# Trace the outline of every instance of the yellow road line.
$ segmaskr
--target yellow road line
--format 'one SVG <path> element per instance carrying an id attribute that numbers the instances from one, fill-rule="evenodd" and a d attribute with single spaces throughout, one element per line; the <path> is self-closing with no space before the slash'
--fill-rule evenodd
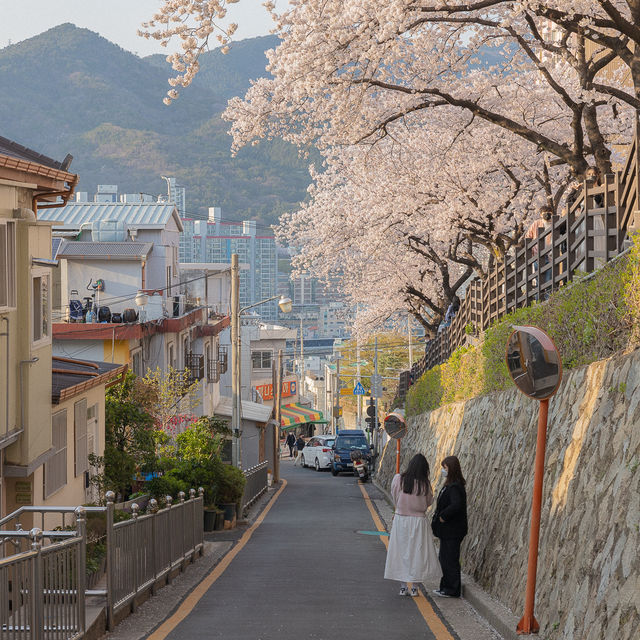
<path id="1" fill-rule="evenodd" d="M 224 557 L 220 563 L 216 565 L 211 573 L 203 580 L 196 587 L 179 606 L 175 613 L 171 616 L 146 639 L 149 640 L 164 640 L 177 626 L 183 620 L 189 615 L 195 606 L 208 590 L 223 573 L 247 543 L 255 531 L 262 522 L 286 486 L 287 481 L 283 479 L 281 488 L 276 492 L 258 518 L 242 536 L 238 542 Z"/>
<path id="2" fill-rule="evenodd" d="M 412 598 L 416 604 L 427 625 L 435 636 L 436 640 L 455 640 L 440 618 L 438 617 L 430 603 L 419 590 L 419 597 Z M 378 531 L 387 532 L 363 484 L 358 484 L 374 523 Z M 388 536 L 379 536 L 380 539 L 388 549 Z"/>

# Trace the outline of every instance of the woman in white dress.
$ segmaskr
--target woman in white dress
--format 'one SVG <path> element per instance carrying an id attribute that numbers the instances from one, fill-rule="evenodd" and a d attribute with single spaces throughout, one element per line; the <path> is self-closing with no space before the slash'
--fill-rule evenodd
<path id="1" fill-rule="evenodd" d="M 430 525 L 426 515 L 427 508 L 432 504 L 434 499 L 429 477 L 429 465 L 423 454 L 415 454 L 404 473 L 395 475 L 391 485 L 391 492 L 395 508 L 395 512 L 388 547 L 384 578 L 401 581 L 400 596 L 410 595 L 416 597 L 419 593 L 416 583 L 424 582 L 428 579 L 437 579 L 442 575 Z"/>

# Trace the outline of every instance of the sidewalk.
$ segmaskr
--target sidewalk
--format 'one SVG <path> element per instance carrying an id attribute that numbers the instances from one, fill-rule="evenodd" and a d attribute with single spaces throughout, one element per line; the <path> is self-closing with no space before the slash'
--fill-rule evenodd
<path id="1" fill-rule="evenodd" d="M 452 625 L 461 640 L 520 640 L 531 636 L 518 636 L 515 630 L 518 621 L 513 614 L 503 604 L 493 598 L 479 587 L 471 577 L 463 573 L 462 577 L 463 587 L 463 597 L 459 599 L 432 597 L 432 590 L 439 587 L 437 583 L 425 585 L 429 598 L 433 604 Z M 371 499 L 388 531 L 390 531 L 393 513 L 392 502 L 389 494 L 375 483 L 373 487 L 380 493 L 376 498 L 373 491 L 369 491 Z M 367 488 L 373 486 L 369 484 Z"/>

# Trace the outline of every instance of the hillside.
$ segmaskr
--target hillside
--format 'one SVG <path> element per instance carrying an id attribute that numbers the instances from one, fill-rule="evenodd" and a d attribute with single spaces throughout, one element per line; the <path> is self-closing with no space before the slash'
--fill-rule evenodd
<path id="1" fill-rule="evenodd" d="M 293 207 L 304 198 L 309 180 L 305 161 L 300 160 L 295 149 L 279 141 L 242 150 L 235 159 L 231 157 L 228 125 L 219 117 L 230 97 L 243 94 L 250 81 L 265 74 L 264 51 L 277 45 L 274 35 L 238 41 L 225 57 L 217 49 L 201 56 L 201 71 L 195 82 L 169 108 L 162 103 L 172 71 L 161 55 L 140 58 L 88 30 L 65 23 L 35 37 L 0 50 L 0 83 L 7 89 L 0 99 L 0 134 L 55 158 L 73 154 L 72 170 L 80 175 L 79 189 L 93 193 L 97 183 L 118 184 L 121 192 L 165 193 L 166 186 L 160 175 L 174 175 L 187 189 L 187 208 L 190 213 L 204 215 L 208 206 L 222 206 L 226 215 L 233 218 L 256 218 L 271 225 L 280 213 Z"/>

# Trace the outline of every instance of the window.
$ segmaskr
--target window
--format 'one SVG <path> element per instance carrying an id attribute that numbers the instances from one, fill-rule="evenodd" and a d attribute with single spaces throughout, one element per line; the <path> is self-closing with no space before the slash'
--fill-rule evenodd
<path id="1" fill-rule="evenodd" d="M 15 236 L 15 222 L 7 222 L 5 223 L 0 223 L 0 308 L 11 308 L 16 306 L 16 259 Z"/>
<path id="2" fill-rule="evenodd" d="M 85 472 L 88 468 L 87 423 L 88 418 L 87 403 L 86 398 L 75 403 L 74 408 L 74 476 L 76 477 Z"/>
<path id="3" fill-rule="evenodd" d="M 99 442 L 98 423 L 98 411 L 99 407 L 97 403 L 87 408 L 87 453 L 98 455 Z"/>
<path id="4" fill-rule="evenodd" d="M 175 368 L 175 364 L 174 347 L 173 343 L 171 343 L 168 348 L 168 355 L 167 359 L 168 363 L 168 366 Z"/>
<path id="5" fill-rule="evenodd" d="M 44 341 L 50 339 L 50 277 L 49 273 L 44 272 L 33 275 L 32 282 L 32 340 L 34 343 Z"/>
<path id="6" fill-rule="evenodd" d="M 132 353 L 131 360 L 132 358 L 132 370 L 135 375 L 142 377 L 143 375 L 142 350 L 138 349 Z"/>
<path id="7" fill-rule="evenodd" d="M 272 364 L 273 351 L 253 351 L 252 354 L 252 369 L 264 369 L 271 368 Z"/>
<path id="8" fill-rule="evenodd" d="M 67 411 L 63 410 L 56 413 L 52 416 L 52 443 L 54 451 L 53 456 L 44 464 L 44 498 L 46 499 L 65 485 L 67 481 Z"/>
<path id="9" fill-rule="evenodd" d="M 172 284 L 172 270 L 171 266 L 167 266 L 169 267 L 166 267 L 166 294 L 169 298 L 171 296 Z"/>

